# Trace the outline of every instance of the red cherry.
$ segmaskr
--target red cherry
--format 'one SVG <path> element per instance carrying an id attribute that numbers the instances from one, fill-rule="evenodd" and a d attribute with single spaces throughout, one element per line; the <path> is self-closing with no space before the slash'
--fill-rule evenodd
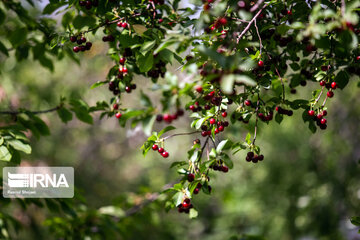
<path id="1" fill-rule="evenodd" d="M 122 28 L 127 28 L 128 24 L 125 22 L 124 21 L 121 25 Z"/>
<path id="2" fill-rule="evenodd" d="M 215 93 L 215 91 L 211 91 L 208 95 L 209 97 L 213 97 Z"/>
<path id="3" fill-rule="evenodd" d="M 215 26 L 212 26 L 211 29 L 211 31 L 214 31 L 215 30 Z"/>
<path id="4" fill-rule="evenodd" d="M 320 122 L 323 126 L 324 125 L 327 123 L 327 120 L 324 118 L 322 118 Z"/>
<path id="5" fill-rule="evenodd" d="M 292 11 L 290 10 L 288 10 L 287 13 L 287 15 L 292 15 Z"/>
<path id="6" fill-rule="evenodd" d="M 159 19 L 158 22 L 160 25 L 163 21 L 163 19 Z"/>
<path id="7" fill-rule="evenodd" d="M 204 138 L 205 137 L 207 136 L 207 131 L 202 131 L 201 134 Z"/>
<path id="8" fill-rule="evenodd" d="M 162 153 L 162 156 L 165 158 L 169 157 L 169 153 L 165 151 L 165 152 Z"/>
<path id="9" fill-rule="evenodd" d="M 227 171 L 228 173 L 229 168 L 226 166 L 222 166 L 221 169 L 221 171 L 226 173 Z"/>
<path id="10" fill-rule="evenodd" d="M 215 124 L 216 120 L 213 118 L 212 117 L 209 121 L 211 125 Z"/>
<path id="11" fill-rule="evenodd" d="M 160 147 L 159 149 L 158 147 L 158 152 L 162 154 L 164 152 L 164 148 Z"/>
<path id="12" fill-rule="evenodd" d="M 206 133 L 209 137 L 211 135 L 211 131 L 209 129 L 207 132 L 206 130 Z"/>
<path id="13" fill-rule="evenodd" d="M 119 107 L 119 105 L 115 103 L 114 105 L 113 103 L 113 107 L 116 111 Z"/>
<path id="14" fill-rule="evenodd" d="M 123 115 L 119 112 L 115 114 L 115 117 L 118 119 Z"/>
<path id="15" fill-rule="evenodd" d="M 219 133 L 219 129 L 217 128 L 215 128 L 214 133 L 217 134 Z"/>
<path id="16" fill-rule="evenodd" d="M 193 192 L 194 194 L 198 194 L 200 191 L 200 189 L 199 188 L 195 188 Z"/>
<path id="17" fill-rule="evenodd" d="M 309 110 L 308 113 L 309 116 L 314 116 L 315 113 L 314 110 Z"/>
<path id="18" fill-rule="evenodd" d="M 195 89 L 198 93 L 202 93 L 203 91 L 203 90 L 202 86 L 196 86 Z"/>
<path id="19" fill-rule="evenodd" d="M 190 110 L 194 111 L 195 110 L 195 106 L 194 105 L 190 105 L 189 108 Z"/>
<path id="20" fill-rule="evenodd" d="M 220 132 L 224 131 L 224 126 L 219 126 L 218 128 Z"/>
<path id="21" fill-rule="evenodd" d="M 189 182 L 193 182 L 195 178 L 195 175 L 191 173 L 189 173 L 187 177 L 187 179 Z"/>
<path id="22" fill-rule="evenodd" d="M 331 88 L 334 89 L 338 88 L 337 87 L 337 83 L 336 82 L 332 82 L 331 84 Z"/>
<path id="23" fill-rule="evenodd" d="M 223 112 L 222 115 L 222 117 L 225 117 L 223 118 L 227 117 L 227 112 Z"/>
<path id="24" fill-rule="evenodd" d="M 166 122 L 170 123 L 172 120 L 172 118 L 170 114 L 164 114 L 163 118 L 165 122 Z"/>
<path id="25" fill-rule="evenodd" d="M 251 106 L 251 101 L 249 100 L 245 100 L 244 103 L 246 106 Z"/>
<path id="26" fill-rule="evenodd" d="M 122 57 L 119 59 L 119 63 L 122 65 L 124 65 L 126 60 L 126 58 Z"/>
<path id="27" fill-rule="evenodd" d="M 218 20 L 220 25 L 224 25 L 223 26 L 227 24 L 227 19 L 223 17 L 224 18 L 221 18 Z"/>
<path id="28" fill-rule="evenodd" d="M 78 46 L 74 46 L 76 47 L 73 47 L 73 51 L 76 53 L 80 51 L 80 48 Z"/>
<path id="29" fill-rule="evenodd" d="M 152 147 L 152 148 L 154 151 L 158 150 L 158 145 L 154 144 Z"/>
<path id="30" fill-rule="evenodd" d="M 131 87 L 127 86 L 126 85 L 125 90 L 127 93 L 131 93 L 132 90 Z"/>
<path id="31" fill-rule="evenodd" d="M 124 73 L 128 73 L 128 69 L 125 67 L 123 67 L 122 72 Z"/>
<path id="32" fill-rule="evenodd" d="M 334 94 L 332 91 L 328 91 L 327 94 L 328 97 L 331 98 L 335 95 Z"/>
<path id="33" fill-rule="evenodd" d="M 77 39 L 76 36 L 71 36 L 70 39 L 71 42 L 76 42 Z"/>
<path id="34" fill-rule="evenodd" d="M 322 113 L 324 117 L 325 116 L 327 115 L 327 111 L 325 110 L 324 109 Z"/>
<path id="35" fill-rule="evenodd" d="M 259 68 L 260 67 L 263 67 L 264 65 L 264 63 L 261 59 L 258 63 Z"/>
<path id="36" fill-rule="evenodd" d="M 323 115 L 319 113 L 317 116 L 317 119 L 321 120 L 323 117 Z"/>
<path id="37" fill-rule="evenodd" d="M 121 27 L 122 23 L 119 21 L 118 23 L 117 21 L 117 26 L 120 27 Z"/>
<path id="38" fill-rule="evenodd" d="M 360 61 L 360 56 L 357 56 L 356 59 L 358 61 Z"/>
<path id="39" fill-rule="evenodd" d="M 327 83 L 323 80 L 321 81 L 320 82 L 320 86 L 325 86 L 326 84 Z"/>
<path id="40" fill-rule="evenodd" d="M 186 200 L 186 198 L 182 204 L 183 208 L 185 208 L 186 209 L 190 207 L 190 200 L 188 203 Z"/>

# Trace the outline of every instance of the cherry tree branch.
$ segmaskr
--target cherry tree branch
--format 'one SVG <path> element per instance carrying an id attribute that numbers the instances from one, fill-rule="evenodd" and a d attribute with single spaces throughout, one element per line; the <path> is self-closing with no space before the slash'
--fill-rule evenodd
<path id="1" fill-rule="evenodd" d="M 257 34 L 259 39 L 260 49 L 260 57 L 262 53 L 262 46 L 263 48 L 261 36 L 260 35 L 259 30 L 256 23 L 256 19 L 255 18 L 254 25 L 256 29 Z"/>
<path id="2" fill-rule="evenodd" d="M 268 5 L 269 4 L 265 4 L 255 15 L 248 24 L 245 28 L 237 38 L 237 42 L 238 44 L 240 40 L 244 35 L 250 28 L 253 23 L 260 14 L 264 8 L 266 8 Z"/>
<path id="3" fill-rule="evenodd" d="M 9 110 L 4 111 L 0 111 L 0 115 L 16 115 L 24 113 L 38 114 L 42 114 L 52 112 L 57 110 L 61 108 L 61 106 L 56 106 L 56 107 L 45 110 L 34 111 L 22 110 L 17 110 L 13 111 Z"/>
<path id="4" fill-rule="evenodd" d="M 257 1 L 257 2 L 250 10 L 250 12 L 253 12 L 257 10 L 264 1 L 265 0 L 261 0 Z"/>

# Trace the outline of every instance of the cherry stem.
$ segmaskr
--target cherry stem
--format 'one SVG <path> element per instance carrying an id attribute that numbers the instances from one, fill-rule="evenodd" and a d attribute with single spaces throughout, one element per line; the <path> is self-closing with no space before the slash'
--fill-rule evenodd
<path id="1" fill-rule="evenodd" d="M 323 91 L 325 87 L 326 86 L 323 86 L 320 93 L 319 94 L 319 95 L 315 101 L 314 106 L 315 106 L 320 99 L 322 95 Z"/>
<path id="2" fill-rule="evenodd" d="M 257 137 L 257 133 L 258 117 L 258 113 L 260 102 L 260 98 L 258 93 L 258 95 L 257 106 L 255 111 L 256 117 L 255 125 L 254 136 L 252 144 L 255 145 L 256 137 Z"/>
<path id="3" fill-rule="evenodd" d="M 263 48 L 262 41 L 262 40 L 260 36 L 259 30 L 257 26 L 256 20 L 255 18 L 254 25 L 259 39 L 260 49 L 260 57 L 262 53 L 262 46 Z"/>

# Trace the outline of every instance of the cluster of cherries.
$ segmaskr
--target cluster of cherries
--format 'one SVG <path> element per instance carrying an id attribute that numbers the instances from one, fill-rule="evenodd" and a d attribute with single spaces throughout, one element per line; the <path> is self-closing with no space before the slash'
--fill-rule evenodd
<path id="1" fill-rule="evenodd" d="M 323 80 L 319 82 L 320 86 L 325 87 L 328 89 L 327 96 L 327 97 L 332 98 L 334 95 L 333 89 L 334 91 L 337 87 L 337 83 L 335 82 L 327 83 Z"/>
<path id="2" fill-rule="evenodd" d="M 155 68 L 147 72 L 148 77 L 150 77 L 156 79 L 160 77 L 164 78 L 166 71 L 166 67 L 165 69 L 166 63 L 160 60 L 159 62 L 155 64 Z M 158 55 L 154 55 L 155 59 L 157 56 Z"/>
<path id="3" fill-rule="evenodd" d="M 201 126 L 201 130 L 202 130 L 201 134 L 203 137 L 210 136 L 211 134 L 211 130 L 212 126 L 216 125 L 216 128 L 214 129 L 214 133 L 217 134 L 224 131 L 225 127 L 227 127 L 229 126 L 229 122 L 227 121 L 217 121 L 213 118 L 212 118 L 208 120 L 210 121 L 205 122 L 205 124 Z M 227 112 L 223 111 L 221 115 L 225 118 L 227 116 Z"/>
<path id="4" fill-rule="evenodd" d="M 318 127 L 319 125 L 320 129 L 325 130 L 327 127 L 327 119 L 323 117 L 327 115 L 327 111 L 325 110 L 324 110 L 320 112 L 316 115 L 314 110 L 309 110 L 308 113 L 309 117 L 313 117 L 314 122 L 315 120 Z"/>
<path id="5" fill-rule="evenodd" d="M 110 34 L 111 35 L 103 36 L 102 41 L 105 42 L 114 42 L 115 41 L 115 37 L 114 36 Z"/>
<path id="6" fill-rule="evenodd" d="M 126 29 L 128 27 L 128 23 L 126 22 L 119 21 L 118 23 L 117 21 L 117 26 L 121 28 Z"/>
<path id="7" fill-rule="evenodd" d="M 75 36 L 71 36 L 70 39 L 70 41 L 74 43 L 76 42 L 78 45 L 79 46 L 74 46 L 73 49 L 74 52 L 77 53 L 81 51 L 83 52 L 87 50 L 90 50 L 92 46 L 92 44 L 91 42 L 87 42 L 87 39 L 83 36 L 78 36 L 80 37 Z M 85 45 L 81 45 L 84 43 L 85 43 Z"/>
<path id="8" fill-rule="evenodd" d="M 162 156 L 162 157 L 167 158 L 169 157 L 169 153 L 167 151 L 166 152 L 164 148 L 157 146 L 159 145 L 154 144 L 152 147 L 152 148 L 154 151 L 158 151 Z"/>
<path id="9" fill-rule="evenodd" d="M 260 161 L 264 160 L 264 156 L 261 154 L 262 155 L 257 155 L 250 151 L 251 152 L 248 152 L 246 157 L 246 161 L 249 162 L 258 163 L 256 162 Z"/>
<path id="10" fill-rule="evenodd" d="M 215 164 L 209 167 L 211 168 L 215 171 L 221 171 L 225 173 L 229 171 L 229 169 L 226 165 L 220 164 L 221 165 L 217 164 Z"/>
<path id="11" fill-rule="evenodd" d="M 187 215 L 192 207 L 193 209 L 193 205 L 192 205 L 190 200 L 189 198 L 185 198 L 181 204 L 179 204 L 178 208 L 178 212 L 181 213 L 187 213 Z"/>
<path id="12" fill-rule="evenodd" d="M 292 110 L 288 110 L 283 108 L 279 106 L 276 106 L 275 109 L 279 114 L 284 115 L 291 116 L 293 115 L 293 111 Z"/>
<path id="13" fill-rule="evenodd" d="M 89 10 L 93 7 L 97 7 L 98 5 L 98 0 L 89 0 L 85 1 L 79 1 L 79 5 L 83 7 L 84 7 Z"/>
<path id="14" fill-rule="evenodd" d="M 156 120 L 157 122 L 161 122 L 163 121 L 169 124 L 173 121 L 179 119 L 177 118 L 184 115 L 184 111 L 181 109 L 179 109 L 175 112 L 177 113 L 171 114 L 167 114 L 161 115 L 163 114 L 159 114 L 156 116 Z"/>

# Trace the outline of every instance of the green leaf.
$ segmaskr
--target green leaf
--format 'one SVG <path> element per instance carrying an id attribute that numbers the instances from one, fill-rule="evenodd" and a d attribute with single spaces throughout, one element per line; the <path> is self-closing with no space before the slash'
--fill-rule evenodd
<path id="1" fill-rule="evenodd" d="M 360 226 L 360 217 L 352 217 L 351 220 L 351 222 L 353 225 Z"/>
<path id="2" fill-rule="evenodd" d="M 142 122 L 143 130 L 146 136 L 147 136 L 151 135 L 151 131 L 153 127 L 153 125 L 156 119 L 156 117 L 154 114 L 153 116 L 149 116 L 144 119 L 143 120 Z"/>
<path id="3" fill-rule="evenodd" d="M 10 161 L 10 160 L 12 156 L 8 150 L 5 146 L 0 146 L 0 161 Z"/>
<path id="4" fill-rule="evenodd" d="M 62 122 L 66 123 L 72 120 L 72 113 L 64 107 L 62 107 L 57 110 L 58 115 L 62 121 Z"/>
<path id="5" fill-rule="evenodd" d="M 146 72 L 150 70 L 152 68 L 153 64 L 153 54 L 150 52 L 144 56 L 142 54 L 138 54 L 137 53 L 136 58 L 138 65 L 138 66 L 141 72 Z"/>
<path id="6" fill-rule="evenodd" d="M 139 51 L 141 54 L 145 56 L 156 44 L 156 40 L 152 40 L 154 41 L 145 42 L 141 47 Z"/>
<path id="7" fill-rule="evenodd" d="M 99 81 L 95 83 L 90 87 L 90 89 L 94 89 L 95 88 L 103 85 L 107 83 L 106 81 Z"/>
<path id="8" fill-rule="evenodd" d="M 3 53 L 7 56 L 9 56 L 8 51 L 4 44 L 0 41 L 0 51 Z"/>
<path id="9" fill-rule="evenodd" d="M 79 30 L 86 26 L 91 27 L 95 25 L 96 23 L 96 22 L 95 18 L 89 16 L 85 16 L 77 15 L 74 20 L 73 23 L 74 27 Z"/>
<path id="10" fill-rule="evenodd" d="M 275 120 L 279 125 L 281 123 L 283 119 L 283 115 L 282 115 L 278 113 L 275 115 Z"/>
<path id="11" fill-rule="evenodd" d="M 229 74 L 227 75 L 221 79 L 221 88 L 225 93 L 230 94 L 233 92 L 233 88 L 235 79 L 235 76 L 233 74 Z"/>
<path id="12" fill-rule="evenodd" d="M 192 219 L 197 217 L 198 215 L 197 209 L 196 211 L 194 208 L 191 208 L 189 212 L 189 218 Z"/>
<path id="13" fill-rule="evenodd" d="M 174 198 L 172 198 L 175 205 L 175 206 L 179 206 L 182 202 L 184 198 L 184 192 L 180 191 L 176 193 L 173 197 Z"/>
<path id="14" fill-rule="evenodd" d="M 342 70 L 344 71 L 340 71 L 335 78 L 335 82 L 336 82 L 338 87 L 341 89 L 342 89 L 348 84 L 350 76 L 349 75 L 346 71 Z"/>
<path id="15" fill-rule="evenodd" d="M 251 78 L 249 76 L 245 75 L 235 75 L 235 80 L 237 83 L 241 83 L 248 86 L 256 86 L 257 83 Z"/>
<path id="16" fill-rule="evenodd" d="M 233 143 L 228 139 L 224 140 L 222 140 L 217 146 L 216 151 L 218 154 L 222 152 L 220 151 L 231 149 Z"/>
<path id="17" fill-rule="evenodd" d="M 223 159 L 224 162 L 226 166 L 228 166 L 231 170 L 233 167 L 233 163 L 229 156 L 226 154 L 224 154 L 222 159 Z"/>
<path id="18" fill-rule="evenodd" d="M 158 133 L 158 137 L 159 137 L 165 133 L 172 130 L 176 129 L 176 128 L 172 126 L 168 126 L 163 129 Z"/>
<path id="19" fill-rule="evenodd" d="M 13 46 L 15 48 L 19 46 L 20 44 L 24 43 L 27 37 L 27 29 L 25 28 L 17 28 L 17 29 L 13 31 L 10 35 L 9 40 Z"/>
<path id="20" fill-rule="evenodd" d="M 147 107 L 151 107 L 152 105 L 152 103 L 149 97 L 146 94 L 145 95 L 141 89 L 140 94 L 141 94 L 140 98 L 140 102 L 143 106 Z"/>
<path id="21" fill-rule="evenodd" d="M 9 139 L 11 140 L 7 140 L 7 143 L 15 149 L 19 151 L 21 151 L 27 154 L 30 154 L 32 149 L 31 149 L 30 145 L 22 142 L 22 141 L 14 139 Z"/>

